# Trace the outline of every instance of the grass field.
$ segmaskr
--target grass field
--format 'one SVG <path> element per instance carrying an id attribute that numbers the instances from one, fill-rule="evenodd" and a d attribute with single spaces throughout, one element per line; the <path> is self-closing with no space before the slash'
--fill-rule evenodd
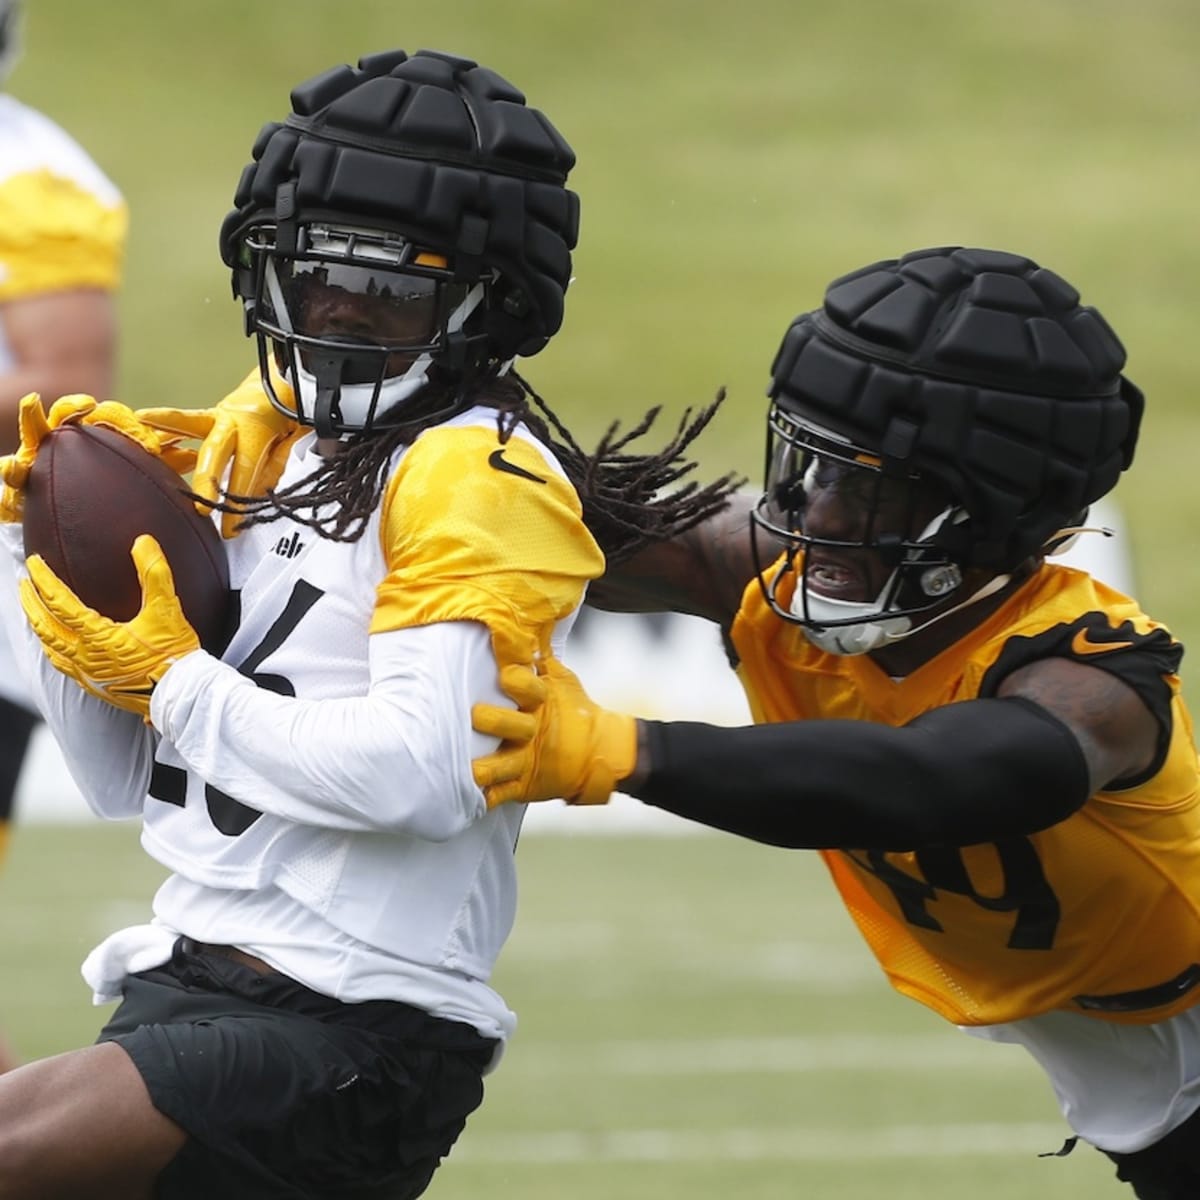
<path id="1" fill-rule="evenodd" d="M 1125 1194 L 1103 1157 L 1085 1146 L 1062 1160 L 1036 1156 L 1059 1147 L 1065 1133 L 1045 1083 L 1017 1048 L 977 1043 L 888 990 L 837 903 L 816 859 L 721 837 L 571 837 L 540 835 L 522 839 L 522 895 L 518 922 L 494 982 L 520 1016 L 520 1029 L 466 1133 L 429 1194 L 443 1200 L 488 1196 L 541 1200 L 707 1200 L 836 1197 L 840 1200 L 1013 1200 L 1100 1200 Z M 44 1055 L 91 1040 L 105 1010 L 92 1009 L 76 968 L 83 955 L 106 931 L 142 919 L 159 872 L 141 853 L 128 826 L 28 826 L 21 830 L 0 888 L 0 1019 L 23 1054 Z"/>
<path id="2" fill-rule="evenodd" d="M 1200 253 L 1194 225 L 1200 166 L 1195 146 L 1200 97 L 1200 7 L 1191 0 L 846 0 L 838 5 L 807 0 L 650 0 L 636 5 L 595 0 L 448 0 L 410 5 L 387 0 L 105 0 L 28 0 L 28 52 L 11 80 L 12 91 L 56 116 L 85 143 L 127 193 L 133 215 L 123 310 L 122 396 L 133 404 L 210 405 L 251 362 L 215 239 L 259 125 L 286 114 L 289 87 L 309 75 L 382 47 L 434 47 L 479 59 L 513 79 L 563 130 L 579 156 L 570 184 L 582 195 L 582 231 L 563 332 L 525 371 L 588 443 L 614 415 L 629 417 L 660 401 L 671 416 L 729 386 L 727 410 L 697 449 L 707 475 L 734 467 L 759 480 L 768 364 L 791 317 L 815 305 L 834 275 L 917 247 L 962 243 L 1020 251 L 1061 272 L 1104 312 L 1128 346 L 1131 372 L 1150 398 L 1137 464 L 1120 489 L 1137 549 L 1141 599 L 1186 641 L 1200 641 L 1200 556 L 1195 550 L 1194 448 L 1200 443 L 1194 356 Z"/>
<path id="3" fill-rule="evenodd" d="M 777 342 L 793 314 L 816 305 L 830 277 L 920 246 L 967 243 L 1024 252 L 1068 276 L 1119 330 L 1149 405 L 1137 463 L 1118 492 L 1133 536 L 1141 599 L 1185 640 L 1200 644 L 1200 554 L 1196 554 L 1196 314 L 1200 12 L 1193 0 L 843 0 L 645 0 L 444 0 L 418 5 L 385 0 L 28 0 L 29 49 L 11 88 L 75 132 L 127 194 L 133 218 L 122 310 L 121 397 L 132 404 L 211 404 L 251 363 L 215 238 L 259 125 L 286 113 L 290 85 L 329 66 L 387 46 L 434 47 L 476 57 L 513 79 L 560 126 L 580 156 L 572 182 L 583 198 L 582 235 L 563 333 L 525 371 L 587 443 L 609 422 L 662 402 L 672 417 L 727 384 L 729 404 L 698 450 L 704 472 L 760 472 L 764 384 Z M 1048 1087 L 1014 1048 L 977 1044 L 886 989 L 812 859 L 707 836 L 678 838 L 526 837 L 521 914 L 496 983 L 521 1016 L 521 1030 L 464 1140 L 431 1192 L 442 1200 L 495 1196 L 535 1200 L 772 1200 L 802 1196 L 856 1200 L 1097 1200 L 1124 1195 L 1101 1156 L 1084 1148 L 1064 1160 L 1036 1158 L 1064 1136 Z M 157 875 L 127 827 L 23 827 L 0 883 L 0 1022 L 29 1057 L 89 1041 L 98 1025 L 76 967 L 104 931 L 142 919 Z"/>

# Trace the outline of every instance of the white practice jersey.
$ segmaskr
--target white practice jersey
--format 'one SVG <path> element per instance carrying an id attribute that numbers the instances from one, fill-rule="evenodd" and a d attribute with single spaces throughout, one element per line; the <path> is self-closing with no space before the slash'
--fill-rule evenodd
<path id="1" fill-rule="evenodd" d="M 123 932 L 94 953 L 85 972 L 100 996 L 116 994 L 123 972 L 165 958 L 176 931 L 203 942 L 239 945 L 310 987 L 345 1000 L 396 998 L 504 1037 L 513 1019 L 485 983 L 514 919 L 516 895 L 513 855 L 524 806 L 488 810 L 471 776 L 470 759 L 495 745 L 470 729 L 470 704 L 482 700 L 505 702 L 496 689 L 496 657 L 530 659 L 560 644 L 602 556 L 581 521 L 579 499 L 549 452 L 520 431 L 501 445 L 494 412 L 481 408 L 427 431 L 394 457 L 386 498 L 357 542 L 335 542 L 286 517 L 250 528 L 226 544 L 241 617 L 220 660 L 201 650 L 172 665 L 156 688 L 150 711 L 155 733 L 42 667 L 43 705 L 83 794 L 103 816 L 142 811 L 144 848 L 173 872 L 155 899 L 155 925 Z M 311 435 L 296 443 L 279 487 L 301 479 L 317 466 Z M 117 755 L 111 747 L 116 726 L 129 730 Z"/>

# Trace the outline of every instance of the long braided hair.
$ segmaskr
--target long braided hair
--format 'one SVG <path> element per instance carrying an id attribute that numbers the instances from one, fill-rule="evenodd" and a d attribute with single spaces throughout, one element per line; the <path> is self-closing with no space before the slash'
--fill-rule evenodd
<path id="1" fill-rule="evenodd" d="M 726 397 L 722 387 L 713 401 L 696 412 L 685 410 L 671 439 L 655 454 L 632 453 L 629 447 L 651 429 L 662 407 L 650 408 L 634 427 L 624 432 L 616 421 L 610 425 L 593 453 L 586 453 L 542 397 L 517 372 L 477 382 L 470 402 L 496 408 L 499 439 L 505 443 L 519 423 L 553 451 L 581 499 L 584 523 L 611 564 L 619 562 L 647 544 L 681 534 L 727 506 L 730 495 L 746 481 L 730 472 L 703 486 L 688 477 L 695 471 L 696 461 L 685 458 L 685 451 L 708 424 Z M 258 497 L 228 495 L 215 507 L 242 515 L 242 527 L 268 522 L 285 515 L 333 541 L 358 541 L 383 497 L 393 452 L 445 418 L 430 416 L 384 432 L 354 435 L 306 479 Z M 423 409 L 444 412 L 448 388 L 431 384 Z"/>

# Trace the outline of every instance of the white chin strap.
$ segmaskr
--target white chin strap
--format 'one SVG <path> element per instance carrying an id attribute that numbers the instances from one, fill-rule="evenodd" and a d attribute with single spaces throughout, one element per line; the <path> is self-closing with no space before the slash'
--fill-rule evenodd
<path id="1" fill-rule="evenodd" d="M 1006 573 L 994 577 L 967 598 L 915 627 L 910 616 L 887 617 L 881 614 L 877 602 L 851 602 L 821 596 L 809 589 L 797 589 L 790 606 L 792 614 L 800 619 L 805 637 L 824 652 L 842 656 L 850 656 L 868 653 L 900 640 L 994 594 L 1007 585 L 1012 576 Z M 859 614 L 865 619 L 860 623 L 814 629 L 809 622 L 845 620 Z M 886 594 L 890 579 L 881 591 L 881 595 Z"/>
<path id="2" fill-rule="evenodd" d="M 384 379 L 378 390 L 378 399 L 372 420 L 377 420 L 402 402 L 419 392 L 428 382 L 428 370 L 431 360 L 428 355 L 420 355 L 403 375 Z M 364 428 L 371 412 L 371 405 L 376 396 L 376 384 L 341 384 L 338 395 L 338 407 L 341 425 L 354 429 Z M 317 384 L 315 376 L 297 364 L 296 380 L 290 380 L 290 370 L 282 373 L 295 389 L 299 414 L 307 423 L 312 424 L 317 400 Z"/>
<path id="3" fill-rule="evenodd" d="M 823 596 L 806 587 L 797 589 L 792 599 L 790 610 L 803 624 L 802 628 L 807 639 L 822 651 L 841 656 L 852 656 L 868 653 L 905 636 L 912 631 L 912 619 L 907 616 L 886 617 L 880 614 L 878 603 L 850 601 Z M 855 623 L 834 625 L 827 623 L 851 621 Z M 886 593 L 890 579 L 882 591 Z"/>

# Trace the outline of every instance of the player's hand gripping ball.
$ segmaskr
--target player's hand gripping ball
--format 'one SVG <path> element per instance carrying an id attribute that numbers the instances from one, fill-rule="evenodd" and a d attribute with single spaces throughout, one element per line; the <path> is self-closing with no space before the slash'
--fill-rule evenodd
<path id="1" fill-rule="evenodd" d="M 159 543 L 184 615 L 205 649 L 218 654 L 229 638 L 230 604 L 228 565 L 222 540 L 212 521 L 199 515 L 180 478 L 164 458 L 115 428 L 74 419 L 54 420 L 65 400 L 54 405 L 48 422 L 36 399 L 39 421 L 22 407 L 22 451 L 2 461 L 8 466 L 24 454 L 32 460 L 19 489 L 26 555 L 38 557 L 85 605 L 115 622 L 129 622 L 142 610 L 142 587 L 131 553 L 136 538 L 148 534 Z"/>
<path id="2" fill-rule="evenodd" d="M 147 534 L 135 540 L 131 554 L 142 599 L 135 617 L 126 622 L 116 622 L 85 605 L 35 554 L 27 559 L 29 577 L 20 581 L 20 600 L 26 616 L 52 664 L 90 693 L 119 708 L 134 712 L 149 722 L 150 701 L 155 686 L 172 663 L 201 647 L 196 632 L 185 618 L 173 586 L 171 570 L 157 542 Z"/>

